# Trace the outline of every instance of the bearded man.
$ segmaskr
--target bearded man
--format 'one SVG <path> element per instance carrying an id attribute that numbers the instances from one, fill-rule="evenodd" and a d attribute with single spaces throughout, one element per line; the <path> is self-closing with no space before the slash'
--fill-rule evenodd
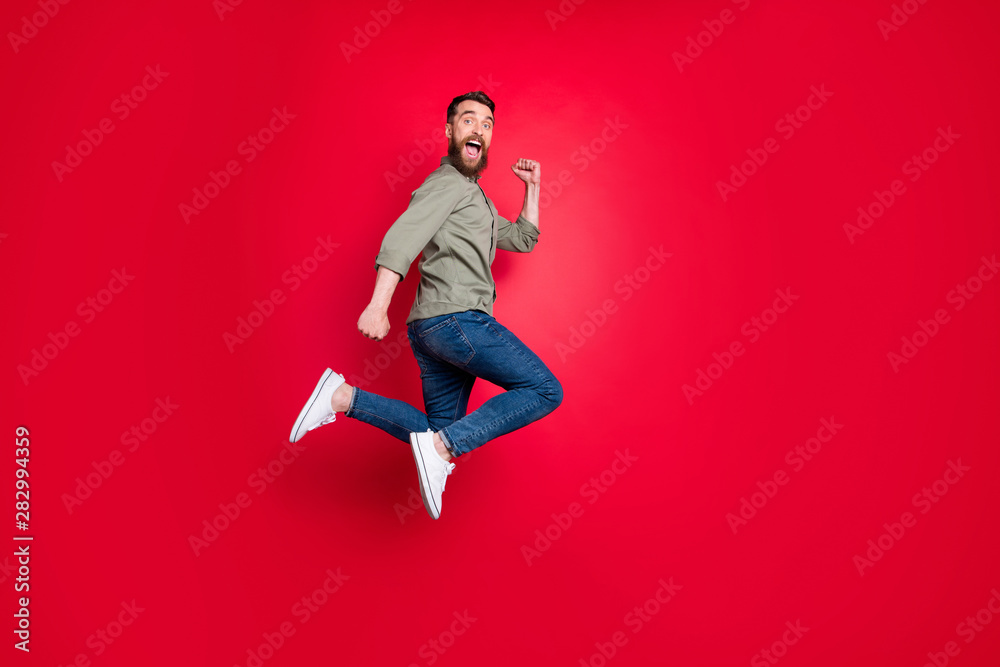
<path id="1" fill-rule="evenodd" d="M 452 460 L 549 414 L 562 403 L 563 387 L 538 356 L 492 316 L 497 293 L 490 269 L 497 249 L 530 253 L 539 239 L 540 163 L 521 157 L 510 169 L 526 185 L 522 210 L 515 223 L 503 218 L 478 182 L 487 165 L 494 124 L 495 103 L 483 92 L 475 91 L 454 98 L 447 108 L 445 132 L 449 153 L 413 194 L 407 209 L 387 231 L 375 260 L 376 280 L 373 297 L 358 319 L 357 330 L 370 339 L 381 341 L 389 332 L 388 306 L 397 284 L 405 278 L 414 259 L 422 253 L 418 267 L 420 276 L 415 299 L 405 323 L 410 346 L 421 372 L 424 413 L 407 403 L 348 385 L 342 375 L 327 368 L 293 426 L 290 441 L 295 442 L 307 432 L 335 420 L 337 413 L 374 425 L 411 446 L 425 508 L 433 519 L 439 518 L 446 479 L 456 467 Z M 506 390 L 467 414 L 471 390 L 478 377 Z"/>

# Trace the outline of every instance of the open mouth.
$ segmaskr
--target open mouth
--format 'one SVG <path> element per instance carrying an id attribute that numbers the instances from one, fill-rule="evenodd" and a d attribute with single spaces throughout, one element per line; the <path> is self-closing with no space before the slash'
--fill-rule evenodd
<path id="1" fill-rule="evenodd" d="M 465 152 L 468 157 L 473 160 L 477 159 L 481 151 L 481 143 L 475 139 L 468 141 L 465 145 Z"/>

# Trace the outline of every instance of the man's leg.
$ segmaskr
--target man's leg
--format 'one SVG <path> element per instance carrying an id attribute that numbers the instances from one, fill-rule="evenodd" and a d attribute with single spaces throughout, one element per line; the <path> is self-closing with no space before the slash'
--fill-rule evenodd
<path id="1" fill-rule="evenodd" d="M 414 354 L 421 369 L 422 390 L 426 415 L 430 428 L 436 432 L 467 415 L 468 404 L 476 377 L 450 364 L 439 361 L 414 348 Z"/>
<path id="2" fill-rule="evenodd" d="M 342 376 L 331 369 L 326 369 L 296 421 L 289 438 L 290 442 L 297 442 L 305 433 L 335 420 L 337 412 L 375 426 L 405 442 L 409 442 L 417 469 L 421 495 L 428 512 L 433 519 L 438 519 L 441 512 L 441 501 L 447 478 L 455 468 L 455 464 L 450 462 L 452 456 L 439 435 L 433 432 L 431 424 L 449 423 L 466 412 L 471 386 L 475 378 L 460 370 L 418 355 L 426 401 L 437 415 L 432 421 L 426 415 L 404 401 L 388 398 L 347 385 Z"/>
<path id="3" fill-rule="evenodd" d="M 452 457 L 439 436 L 433 432 L 431 425 L 443 423 L 439 420 L 428 420 L 427 416 L 407 403 L 362 390 L 343 381 L 343 377 L 328 368 L 320 379 L 313 393 L 300 413 L 289 437 L 289 442 L 296 442 L 308 432 L 325 424 L 335 421 L 337 413 L 374 425 L 400 440 L 409 443 L 411 434 L 430 432 L 432 445 L 439 457 L 448 462 Z M 464 415 L 469 393 L 465 379 L 454 384 L 454 391 L 450 392 L 451 400 L 462 404 L 461 411 L 444 411 Z M 444 402 L 449 402 L 446 395 Z"/>
<path id="4" fill-rule="evenodd" d="M 339 396 L 335 393 L 332 402 L 334 412 L 342 412 L 348 417 L 373 425 L 401 441 L 409 443 L 410 432 L 422 432 L 430 428 L 426 415 L 422 412 L 404 401 L 389 398 L 345 384 L 337 390 L 343 392 Z"/>
<path id="5" fill-rule="evenodd" d="M 413 346 L 413 325 L 407 327 L 411 348 L 420 369 L 426 415 L 404 401 L 392 399 L 345 384 L 341 385 L 334 394 L 331 401 L 334 411 L 375 426 L 406 443 L 411 432 L 437 431 L 465 415 L 475 376 L 465 372 L 460 369 L 427 356 Z M 446 461 L 453 457 L 435 432 L 435 447 L 439 455 Z"/>
<path id="6" fill-rule="evenodd" d="M 476 377 L 449 362 L 442 361 L 421 351 L 420 345 L 414 342 L 417 337 L 417 326 L 424 324 L 416 321 L 408 329 L 411 348 L 421 370 L 422 391 L 429 428 L 434 432 L 433 441 L 435 451 L 446 461 L 450 461 L 453 457 L 440 436 L 439 431 L 467 414 L 468 404 Z M 421 330 L 425 330 L 430 327 L 423 326 Z"/>
<path id="7" fill-rule="evenodd" d="M 562 401 L 563 391 L 560 383 L 537 355 L 494 318 L 480 311 L 466 311 L 428 320 L 428 326 L 416 326 L 410 342 L 415 351 L 454 366 L 465 373 L 482 378 L 505 389 L 504 393 L 494 396 L 473 412 L 442 428 L 436 433 L 453 456 L 460 456 L 495 438 L 522 427 L 552 412 Z"/>

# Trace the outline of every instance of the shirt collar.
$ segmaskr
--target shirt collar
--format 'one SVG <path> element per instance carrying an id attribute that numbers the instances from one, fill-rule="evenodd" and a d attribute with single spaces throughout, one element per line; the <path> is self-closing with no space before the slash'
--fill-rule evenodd
<path id="1" fill-rule="evenodd" d="M 449 156 L 443 156 L 440 163 L 443 167 L 443 165 L 448 165 L 454 167 L 451 161 Z M 474 183 L 478 183 L 479 178 L 481 178 L 481 175 L 477 175 L 474 177 L 469 177 L 465 176 L 459 172 L 467 181 Z"/>

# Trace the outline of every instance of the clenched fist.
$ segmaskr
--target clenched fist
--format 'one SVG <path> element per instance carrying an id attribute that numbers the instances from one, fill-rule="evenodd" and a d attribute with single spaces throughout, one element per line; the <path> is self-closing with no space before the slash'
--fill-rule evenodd
<path id="1" fill-rule="evenodd" d="M 386 311 L 370 305 L 363 311 L 358 322 L 358 330 L 366 337 L 380 342 L 388 333 L 390 326 Z"/>
<path id="2" fill-rule="evenodd" d="M 526 183 L 535 184 L 540 184 L 540 163 L 533 160 L 521 158 L 511 168 L 517 177 Z"/>

